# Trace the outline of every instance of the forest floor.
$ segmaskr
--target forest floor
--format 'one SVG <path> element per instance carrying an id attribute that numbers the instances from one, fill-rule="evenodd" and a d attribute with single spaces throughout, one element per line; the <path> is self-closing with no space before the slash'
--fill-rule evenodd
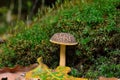
<path id="1" fill-rule="evenodd" d="M 26 72 L 28 72 L 33 69 L 37 67 L 38 65 L 39 64 L 34 64 L 26 67 L 16 66 L 14 68 L 10 68 L 6 67 L 7 68 L 0 69 L 0 80 L 26 80 L 25 77 Z M 120 80 L 120 79 L 114 77 L 110 78 L 103 77 L 99 77 L 98 80 Z M 29 80 L 39 80 L 37 79 L 33 79 L 35 78 L 31 79 Z M 95 80 L 93 79 L 87 79 L 90 80 Z"/>
<path id="2" fill-rule="evenodd" d="M 8 72 L 0 74 L 0 80 L 25 80 L 24 73 L 26 72 L 21 72 L 13 73 Z"/>
<path id="3" fill-rule="evenodd" d="M 32 65 L 25 67 L 20 66 L 18 65 L 13 68 L 9 68 L 7 67 L 0 69 L 0 80 L 25 80 L 25 73 L 37 67 L 39 65 L 37 64 L 32 64 Z"/>

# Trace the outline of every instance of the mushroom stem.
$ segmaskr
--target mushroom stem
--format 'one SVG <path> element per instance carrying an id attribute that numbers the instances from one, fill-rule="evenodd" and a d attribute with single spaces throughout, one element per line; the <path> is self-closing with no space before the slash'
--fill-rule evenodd
<path id="1" fill-rule="evenodd" d="M 60 45 L 60 61 L 59 65 L 61 66 L 65 66 L 66 64 L 66 53 L 65 55 L 66 49 L 66 45 Z"/>

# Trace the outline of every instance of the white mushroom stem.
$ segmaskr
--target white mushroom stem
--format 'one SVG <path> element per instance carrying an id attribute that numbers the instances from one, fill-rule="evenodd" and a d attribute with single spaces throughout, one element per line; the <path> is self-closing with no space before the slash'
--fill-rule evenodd
<path id="1" fill-rule="evenodd" d="M 65 66 L 66 64 L 66 53 L 65 55 L 66 49 L 66 45 L 60 45 L 60 61 L 59 65 L 61 66 Z"/>

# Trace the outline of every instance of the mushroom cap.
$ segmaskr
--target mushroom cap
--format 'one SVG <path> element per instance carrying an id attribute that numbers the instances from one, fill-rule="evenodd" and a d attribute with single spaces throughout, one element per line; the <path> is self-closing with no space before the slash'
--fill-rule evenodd
<path id="1" fill-rule="evenodd" d="M 72 35 L 68 33 L 56 33 L 51 37 L 50 42 L 57 44 L 66 45 L 76 45 L 77 43 L 73 35 Z"/>

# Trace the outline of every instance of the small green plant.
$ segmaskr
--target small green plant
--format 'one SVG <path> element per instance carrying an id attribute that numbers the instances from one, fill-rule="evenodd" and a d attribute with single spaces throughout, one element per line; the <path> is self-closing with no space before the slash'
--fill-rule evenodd
<path id="1" fill-rule="evenodd" d="M 73 68 L 71 68 L 70 76 L 71 75 L 75 77 L 78 77 L 82 75 L 82 73 L 80 73 L 77 69 Z"/>

